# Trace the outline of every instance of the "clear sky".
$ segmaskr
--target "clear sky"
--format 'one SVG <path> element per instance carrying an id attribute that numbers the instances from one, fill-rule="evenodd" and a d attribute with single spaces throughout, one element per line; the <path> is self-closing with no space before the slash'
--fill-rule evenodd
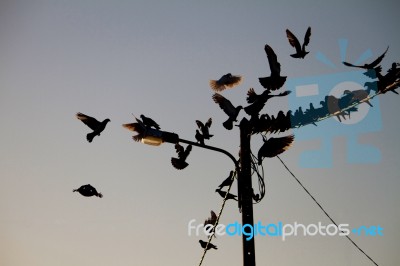
<path id="1" fill-rule="evenodd" d="M 355 62 L 368 48 L 372 53 L 371 61 L 390 46 L 382 65 L 384 71 L 400 59 L 399 4 L 395 1 L 332 1 L 328 4 L 320 1 L 282 1 L 278 4 L 271 1 L 122 1 L 18 1 L 2 0 L 0 4 L 0 181 L 0 266 L 121 265 L 198 265 L 202 251 L 197 241 L 206 237 L 188 236 L 187 225 L 192 218 L 201 224 L 212 209 L 218 211 L 222 200 L 214 190 L 234 166 L 225 155 L 195 148 L 188 159 L 189 167 L 181 172 L 171 167 L 170 158 L 176 154 L 173 145 L 165 144 L 157 148 L 133 142 L 129 131 L 122 128 L 120 124 L 133 122 L 133 115 L 145 114 L 158 122 L 163 130 L 179 133 L 182 138 L 194 140 L 197 119 L 204 121 L 213 117 L 211 133 L 215 135 L 208 143 L 225 149 L 237 156 L 239 148 L 238 128 L 228 132 L 221 126 L 226 116 L 212 100 L 208 81 L 230 72 L 245 77 L 241 85 L 222 94 L 236 105 L 245 105 L 246 91 L 253 86 L 257 93 L 263 91 L 257 79 L 270 73 L 263 46 L 268 43 L 274 50 L 288 79 L 354 71 L 341 64 L 338 39 L 348 39 L 346 61 Z M 347 162 L 346 136 L 334 136 L 332 168 L 305 168 L 298 162 L 302 153 L 320 144 L 317 139 L 305 142 L 299 141 L 281 157 L 338 223 L 347 223 L 354 227 L 379 225 L 384 228 L 384 236 L 353 236 L 354 240 L 380 265 L 399 265 L 400 232 L 396 226 L 400 225 L 399 127 L 400 97 L 391 92 L 379 97 L 380 131 L 357 134 L 359 142 L 377 147 L 381 154 L 381 161 L 369 164 L 354 164 Z M 359 266 L 373 264 L 343 237 L 292 237 L 283 242 L 280 238 L 258 236 L 255 241 L 257 265 Z M 254 207 L 254 221 L 313 224 L 330 222 L 276 159 L 264 160 L 266 198 Z M 220 236 L 214 242 L 219 249 L 208 252 L 203 265 L 242 265 L 241 237 Z M 312 27 L 310 53 L 303 61 L 290 58 L 293 49 L 288 42 L 284 31 L 288 28 L 302 40 L 308 26 Z M 105 131 L 90 144 L 84 139 L 89 129 L 74 116 L 77 111 L 100 119 L 112 119 Z M 220 221 L 224 225 L 242 220 L 236 202 L 228 202 Z M 105 195 L 101 198 L 85 198 L 71 190 L 89 182 Z M 292 107 L 285 98 L 274 102 L 263 110 L 272 114 Z M 337 67 L 332 68 L 316 60 L 317 51 L 325 54 Z M 252 144 L 254 154 L 261 145 L 261 136 L 255 135 Z M 321 135 L 327 134 L 322 127 L 312 128 Z"/>

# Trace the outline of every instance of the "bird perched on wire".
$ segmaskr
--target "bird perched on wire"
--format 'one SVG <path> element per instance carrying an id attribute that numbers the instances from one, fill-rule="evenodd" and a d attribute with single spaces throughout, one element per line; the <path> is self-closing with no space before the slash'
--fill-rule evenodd
<path id="1" fill-rule="evenodd" d="M 82 195 L 86 197 L 96 196 L 100 198 L 104 197 L 103 196 L 102 193 L 97 192 L 97 191 L 94 187 L 89 184 L 85 185 L 83 185 L 77 189 L 74 189 L 73 192 L 78 192 Z"/>
<path id="2" fill-rule="evenodd" d="M 160 129 L 160 127 L 154 120 L 150 118 L 145 116 L 143 114 L 141 115 L 140 116 L 144 125 L 149 128 L 153 127 L 158 130 Z"/>
<path id="3" fill-rule="evenodd" d="M 211 225 L 213 227 L 209 227 L 213 229 L 209 230 L 210 233 L 214 232 L 214 226 L 217 220 L 217 216 L 214 211 L 211 210 L 211 216 L 205 220 L 203 225 L 204 225 L 205 228 L 207 225 Z"/>
<path id="4" fill-rule="evenodd" d="M 171 162 L 174 167 L 179 170 L 181 170 L 187 167 L 188 166 L 188 162 L 187 164 L 186 160 L 192 149 L 192 145 L 189 145 L 185 148 L 178 143 L 176 143 L 175 146 L 176 151 L 178 156 L 178 158 L 171 158 Z"/>
<path id="5" fill-rule="evenodd" d="M 229 175 L 218 187 L 221 191 L 221 189 L 226 186 L 230 186 L 233 182 L 234 181 L 233 176 L 235 172 L 234 171 L 230 171 Z"/>
<path id="6" fill-rule="evenodd" d="M 88 133 L 86 137 L 88 142 L 91 143 L 93 139 L 96 135 L 99 136 L 100 136 L 100 134 L 105 128 L 108 122 L 110 122 L 110 119 L 106 119 L 101 122 L 100 122 L 94 118 L 79 112 L 75 116 L 91 129 L 94 131 L 90 133 Z"/>
<path id="7" fill-rule="evenodd" d="M 380 73 L 381 67 L 378 66 L 381 62 L 383 59 L 385 55 L 388 50 L 389 46 L 388 46 L 384 53 L 381 55 L 371 63 L 367 63 L 363 65 L 355 65 L 344 61 L 343 64 L 350 67 L 355 67 L 370 70 L 374 69 Z"/>
<path id="8" fill-rule="evenodd" d="M 349 95 L 351 96 L 349 104 L 351 104 L 355 102 L 360 102 L 362 101 L 366 103 L 371 107 L 373 107 L 369 100 L 365 100 L 368 98 L 369 94 L 366 90 L 360 89 L 361 90 L 349 91 L 351 90 L 346 90 L 342 93 L 344 93 L 344 95 Z"/>
<path id="9" fill-rule="evenodd" d="M 272 158 L 282 153 L 288 149 L 292 144 L 294 140 L 294 136 L 292 135 L 291 135 L 283 137 L 275 138 L 272 137 L 267 140 L 267 139 L 263 137 L 264 143 L 258 152 L 258 165 L 261 165 L 264 157 Z"/>
<path id="10" fill-rule="evenodd" d="M 226 89 L 232 88 L 240 84 L 242 80 L 242 77 L 238 75 L 233 75 L 230 73 L 228 73 L 224 75 L 219 79 L 217 80 L 211 80 L 210 79 L 209 84 L 213 91 L 220 92 Z"/>
<path id="11" fill-rule="evenodd" d="M 294 58 L 304 58 L 309 52 L 306 51 L 305 48 L 309 43 L 310 41 L 311 31 L 311 27 L 308 27 L 308 28 L 305 35 L 303 45 L 301 46 L 298 39 L 296 37 L 289 29 L 286 29 L 286 34 L 290 45 L 296 49 L 296 53 L 294 54 L 289 55 Z"/>
<path id="12" fill-rule="evenodd" d="M 265 51 L 267 55 L 268 60 L 271 73 L 269 77 L 262 77 L 258 79 L 260 83 L 265 89 L 270 90 L 276 90 L 282 87 L 285 82 L 287 77 L 286 76 L 282 76 L 280 75 L 281 69 L 281 64 L 278 62 L 276 54 L 270 46 L 266 44 L 264 48 Z"/>
<path id="13" fill-rule="evenodd" d="M 202 248 L 205 249 L 207 247 L 207 251 L 208 250 L 212 248 L 217 250 L 218 249 L 217 246 L 213 245 L 215 244 L 209 243 L 208 246 L 207 245 L 208 242 L 207 242 L 200 240 L 199 241 L 199 242 Z"/>
<path id="14" fill-rule="evenodd" d="M 132 139 L 137 142 L 141 141 L 144 136 L 145 138 L 145 134 L 147 129 L 144 123 L 139 119 L 135 117 L 136 121 L 135 123 L 123 124 L 122 126 L 127 129 L 134 132 L 137 132 L 138 134 L 133 136 Z"/>
<path id="15" fill-rule="evenodd" d="M 237 122 L 237 117 L 240 111 L 244 107 L 240 106 L 234 107 L 231 102 L 218 93 L 215 93 L 212 97 L 215 103 L 217 103 L 224 112 L 228 115 L 228 119 L 224 122 L 223 121 L 223 125 L 227 130 L 231 130 L 233 127 L 233 122 Z"/>
<path id="16" fill-rule="evenodd" d="M 215 190 L 215 192 L 218 192 L 221 197 L 224 198 L 226 197 L 227 200 L 232 199 L 237 201 L 236 196 L 237 198 L 237 196 L 230 193 L 225 192 L 218 188 L 218 189 Z"/>

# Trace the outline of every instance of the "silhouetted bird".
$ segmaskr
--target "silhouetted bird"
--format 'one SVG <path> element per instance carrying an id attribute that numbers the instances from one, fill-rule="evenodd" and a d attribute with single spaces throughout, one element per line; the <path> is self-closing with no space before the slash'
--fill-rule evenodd
<path id="1" fill-rule="evenodd" d="M 97 190 L 89 184 L 85 185 L 83 185 L 77 189 L 74 189 L 73 192 L 78 192 L 82 195 L 86 197 L 96 196 L 100 198 L 104 197 L 103 196 L 101 193 L 97 192 Z"/>
<path id="2" fill-rule="evenodd" d="M 286 31 L 287 37 L 289 41 L 290 45 L 296 49 L 296 53 L 290 55 L 294 58 L 303 58 L 310 52 L 305 51 L 305 47 L 309 44 L 311 33 L 311 27 L 308 27 L 308 28 L 305 35 L 303 44 L 301 47 L 298 40 L 294 34 L 289 30 L 287 29 Z"/>
<path id="3" fill-rule="evenodd" d="M 88 142 L 92 142 L 93 138 L 97 135 L 98 136 L 100 136 L 100 134 L 105 128 L 108 122 L 110 122 L 110 118 L 109 120 L 108 118 L 101 122 L 100 122 L 94 118 L 86 115 L 82 113 L 78 112 L 76 115 L 76 117 L 89 127 L 89 128 L 93 130 L 93 132 L 87 134 L 87 138 L 86 136 Z"/>
<path id="4" fill-rule="evenodd" d="M 259 78 L 259 81 L 262 86 L 266 89 L 271 90 L 276 90 L 282 87 L 285 82 L 287 77 L 286 76 L 282 76 L 280 75 L 281 69 L 281 64 L 278 62 L 277 57 L 275 53 L 272 48 L 268 45 L 265 45 L 264 49 L 267 55 L 268 60 L 271 73 L 269 77 L 263 77 Z"/>
<path id="5" fill-rule="evenodd" d="M 225 198 L 226 195 L 227 199 L 227 200 L 232 199 L 237 201 L 236 196 L 237 198 L 237 196 L 230 193 L 228 193 L 224 191 L 223 191 L 220 189 L 216 189 L 215 191 L 219 193 L 222 198 Z"/>
<path id="6" fill-rule="evenodd" d="M 336 115 L 336 116 L 338 119 L 340 123 L 341 121 L 340 115 L 341 116 L 346 120 L 345 113 L 341 111 L 339 104 L 339 99 L 332 95 L 327 95 L 329 96 L 325 96 L 325 102 L 321 101 L 321 105 L 322 105 L 327 108 L 328 112 L 332 115 Z M 324 106 L 325 105 L 327 106 Z"/>
<path id="7" fill-rule="evenodd" d="M 231 130 L 233 127 L 233 122 L 237 121 L 237 117 L 240 111 L 244 107 L 240 106 L 234 107 L 231 102 L 218 93 L 215 93 L 212 97 L 215 103 L 219 104 L 220 108 L 230 117 L 223 124 L 223 125 L 227 130 Z"/>
<path id="8" fill-rule="evenodd" d="M 369 70 L 369 69 L 373 69 L 378 66 L 384 57 L 386 53 L 388 50 L 389 46 L 388 46 L 385 52 L 375 60 L 371 63 L 367 64 L 367 63 L 363 65 L 354 65 L 350 63 L 346 62 L 343 62 L 344 65 L 351 67 L 356 67 Z"/>
<path id="9" fill-rule="evenodd" d="M 179 170 L 181 170 L 187 167 L 188 166 L 188 162 L 187 164 L 186 160 L 192 149 L 192 145 L 188 145 L 186 148 L 186 149 L 178 143 L 176 143 L 175 146 L 176 151 L 178 156 L 178 158 L 171 158 L 171 162 L 174 167 Z"/>
<path id="10" fill-rule="evenodd" d="M 264 157 L 272 158 L 282 153 L 288 149 L 290 147 L 294 140 L 294 136 L 293 135 L 289 135 L 289 136 L 277 138 L 270 137 L 267 141 L 263 136 L 264 143 L 258 152 L 258 165 L 261 165 Z"/>
<path id="11" fill-rule="evenodd" d="M 144 136 L 145 138 L 146 127 L 143 122 L 139 119 L 135 117 L 135 118 L 137 122 L 134 123 L 124 124 L 122 126 L 127 129 L 131 131 L 137 132 L 138 134 L 133 136 L 132 139 L 137 142 L 141 141 Z"/>
<path id="12" fill-rule="evenodd" d="M 248 115 L 253 116 L 258 116 L 259 113 L 265 105 L 267 101 L 271 98 L 275 97 L 279 97 L 286 96 L 292 92 L 290 91 L 285 91 L 279 94 L 275 95 L 271 95 L 269 90 L 265 90 L 261 95 L 256 94 L 253 88 L 250 88 L 248 92 L 247 93 L 248 97 L 246 99 L 248 103 L 252 103 L 250 105 L 244 108 L 245 111 Z"/>
<path id="13" fill-rule="evenodd" d="M 207 242 L 200 240 L 199 241 L 199 242 L 202 248 L 205 249 L 207 246 L 207 250 L 211 249 L 212 248 L 217 250 L 218 249 L 217 246 L 216 246 L 211 243 L 208 244 L 208 248 L 207 245 L 208 242 Z"/>
<path id="14" fill-rule="evenodd" d="M 159 130 L 160 128 L 160 126 L 152 119 L 143 115 L 140 115 L 141 118 L 143 123 L 146 127 L 150 127 L 148 128 L 154 127 L 154 128 Z"/>
<path id="15" fill-rule="evenodd" d="M 209 83 L 210 86 L 214 91 L 219 92 L 229 88 L 233 88 L 235 86 L 240 84 L 242 80 L 242 77 L 240 76 L 233 75 L 230 73 L 224 75 L 218 80 L 210 80 Z"/>
<path id="16" fill-rule="evenodd" d="M 229 176 L 217 187 L 220 189 L 221 189 L 226 186 L 229 186 L 233 183 L 234 179 L 232 178 L 234 174 L 234 171 L 230 171 Z"/>
<path id="17" fill-rule="evenodd" d="M 361 89 L 359 90 L 352 91 L 346 90 L 343 93 L 346 95 L 351 95 L 350 101 L 349 104 L 351 104 L 355 102 L 359 102 L 363 101 L 367 103 L 369 106 L 373 107 L 369 100 L 364 100 L 368 98 L 369 94 L 366 90 L 363 90 Z"/>
<path id="18" fill-rule="evenodd" d="M 202 135 L 204 139 L 209 139 L 214 136 L 209 134 L 209 129 L 211 126 L 212 122 L 212 118 L 209 118 L 205 124 L 198 120 L 196 120 L 196 123 L 201 132 Z"/>
<path id="19" fill-rule="evenodd" d="M 205 226 L 209 224 L 214 226 L 216 222 L 217 218 L 217 216 L 214 211 L 211 210 L 211 214 L 210 218 L 207 218 L 204 223 L 204 227 Z"/>
<path id="20" fill-rule="evenodd" d="M 201 144 L 202 145 L 206 144 L 204 142 L 204 137 L 200 132 L 199 130 L 196 130 L 195 139 L 196 137 L 197 142 Z"/>

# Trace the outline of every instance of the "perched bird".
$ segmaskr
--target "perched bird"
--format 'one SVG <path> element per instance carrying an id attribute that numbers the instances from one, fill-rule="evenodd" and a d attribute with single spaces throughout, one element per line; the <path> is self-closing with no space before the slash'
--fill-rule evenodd
<path id="1" fill-rule="evenodd" d="M 277 138 L 270 137 L 267 141 L 263 136 L 264 143 L 258 152 L 258 165 L 261 165 L 264 157 L 272 158 L 282 153 L 288 149 L 290 147 L 294 140 L 294 136 L 293 135 L 289 135 L 289 136 Z"/>
<path id="2" fill-rule="evenodd" d="M 153 127 L 158 130 L 160 129 L 160 127 L 154 120 L 150 118 L 145 116 L 143 114 L 141 115 L 140 116 L 144 125 L 149 128 Z"/>
<path id="3" fill-rule="evenodd" d="M 339 105 L 339 99 L 332 95 L 327 95 L 329 96 L 325 96 L 325 102 L 321 101 L 321 105 L 325 107 L 331 115 L 336 115 L 337 119 L 338 117 L 339 122 L 341 122 L 341 115 L 346 120 L 345 113 L 341 111 L 341 109 Z"/>
<path id="4" fill-rule="evenodd" d="M 204 139 L 209 139 L 214 136 L 209 134 L 209 129 L 211 126 L 212 122 L 212 118 L 209 118 L 205 124 L 198 120 L 196 120 L 196 123 L 201 132 L 202 135 Z"/>
<path id="5" fill-rule="evenodd" d="M 270 46 L 266 44 L 264 48 L 265 51 L 267 55 L 268 60 L 271 73 L 269 77 L 262 77 L 258 79 L 260 83 L 265 89 L 270 90 L 276 90 L 282 87 L 285 82 L 287 77 L 286 76 L 282 76 L 280 75 L 281 69 L 281 64 L 278 62 L 276 54 Z"/>
<path id="6" fill-rule="evenodd" d="M 138 134 L 133 136 L 132 139 L 137 142 L 141 141 L 144 136 L 145 138 L 146 127 L 144 123 L 139 119 L 135 117 L 136 121 L 135 123 L 123 124 L 122 126 L 127 129 L 131 131 L 137 132 Z"/>
<path id="7" fill-rule="evenodd" d="M 196 130 L 195 139 L 196 137 L 197 142 L 201 144 L 202 145 L 206 144 L 204 142 L 204 137 L 200 132 L 199 130 Z"/>
<path id="8" fill-rule="evenodd" d="M 344 65 L 351 67 L 356 67 L 369 70 L 372 69 L 378 70 L 378 71 L 382 68 L 379 68 L 375 69 L 381 62 L 385 55 L 388 50 L 389 46 L 388 46 L 384 53 L 371 63 L 367 64 L 367 63 L 363 65 L 354 65 L 350 63 L 346 62 L 343 62 Z"/>
<path id="9" fill-rule="evenodd" d="M 205 226 L 209 224 L 213 226 L 214 226 L 217 220 L 217 216 L 214 211 L 211 210 L 211 214 L 210 218 L 207 218 L 204 223 L 204 227 Z"/>
<path id="10" fill-rule="evenodd" d="M 221 189 L 226 186 L 230 186 L 233 182 L 234 179 L 233 178 L 234 173 L 235 173 L 234 171 L 230 171 L 229 176 L 217 187 L 220 189 Z"/>
<path id="11" fill-rule="evenodd" d="M 215 192 L 218 192 L 222 198 L 225 198 L 225 196 L 227 200 L 232 199 L 237 201 L 236 196 L 237 198 L 237 196 L 230 193 L 225 192 L 218 188 L 218 189 L 215 190 Z"/>
<path id="12" fill-rule="evenodd" d="M 351 104 L 355 102 L 361 102 L 361 101 L 365 102 L 371 107 L 373 107 L 369 100 L 364 100 L 368 98 L 369 94 L 366 90 L 363 90 L 361 89 L 359 90 L 352 91 L 346 90 L 343 92 L 345 95 L 349 95 L 351 96 L 349 104 Z"/>
<path id="13" fill-rule="evenodd" d="M 218 249 L 217 246 L 213 245 L 215 244 L 210 243 L 208 244 L 208 248 L 207 245 L 208 242 L 207 242 L 200 240 L 199 241 L 199 242 L 202 248 L 204 249 L 207 247 L 207 250 L 211 249 L 212 248 L 217 250 Z"/>
<path id="14" fill-rule="evenodd" d="M 223 125 L 227 130 L 231 130 L 233 127 L 233 122 L 237 122 L 237 117 L 240 111 L 244 107 L 240 106 L 234 107 L 231 102 L 218 93 L 215 93 L 212 97 L 215 103 L 219 104 L 220 108 L 227 114 L 229 118 L 223 124 Z"/>
<path id="15" fill-rule="evenodd" d="M 178 158 L 171 158 L 171 162 L 174 167 L 179 170 L 181 170 L 187 167 L 188 166 L 188 162 L 187 164 L 186 160 L 192 149 L 192 145 L 188 145 L 186 148 L 186 149 L 178 143 L 175 144 L 176 153 L 177 151 Z"/>
<path id="16" fill-rule="evenodd" d="M 310 52 L 305 51 L 305 47 L 309 44 L 311 33 L 311 27 L 308 27 L 308 28 L 305 35 L 303 44 L 301 47 L 297 38 L 296 37 L 290 30 L 286 29 L 286 34 L 289 41 L 290 45 L 296 49 L 296 53 L 290 55 L 294 58 L 303 58 Z"/>
<path id="17" fill-rule="evenodd" d="M 237 75 L 233 75 L 230 73 L 228 73 L 224 75 L 219 79 L 217 80 L 210 80 L 209 83 L 210 86 L 214 91 L 219 92 L 229 88 L 233 88 L 235 86 L 240 84 L 242 80 L 242 77 Z"/>
<path id="18" fill-rule="evenodd" d="M 77 189 L 74 189 L 73 192 L 78 192 L 82 195 L 86 197 L 96 196 L 100 198 L 104 197 L 103 196 L 101 193 L 97 192 L 97 190 L 89 184 L 85 185 L 83 185 Z"/>
<path id="19" fill-rule="evenodd" d="M 100 136 L 100 134 L 105 128 L 108 122 L 110 122 L 110 118 L 109 120 L 108 118 L 101 122 L 100 122 L 94 118 L 86 115 L 82 113 L 78 112 L 75 116 L 91 129 L 94 131 L 92 132 L 87 134 L 87 138 L 86 136 L 88 142 L 91 143 L 93 139 L 96 135 L 99 136 Z"/>

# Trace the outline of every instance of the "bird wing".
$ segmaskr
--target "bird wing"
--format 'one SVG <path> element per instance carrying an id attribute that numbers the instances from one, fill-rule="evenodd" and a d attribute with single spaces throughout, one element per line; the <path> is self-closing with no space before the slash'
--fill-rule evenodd
<path id="1" fill-rule="evenodd" d="M 209 118 L 205 125 L 207 128 L 210 128 L 212 123 L 212 118 Z"/>
<path id="2" fill-rule="evenodd" d="M 232 76 L 228 76 L 230 77 L 226 79 L 225 85 L 230 88 L 235 87 L 233 86 L 239 85 L 242 80 L 242 77 L 238 75 L 230 75 Z"/>
<path id="3" fill-rule="evenodd" d="M 255 92 L 253 88 L 250 88 L 247 93 L 247 97 L 246 100 L 249 104 L 254 102 L 257 98 L 258 95 Z"/>
<path id="4" fill-rule="evenodd" d="M 384 53 L 380 56 L 374 61 L 372 63 L 368 64 L 369 66 L 369 68 L 373 68 L 375 67 L 381 62 L 385 55 L 388 50 L 389 46 L 388 46 Z"/>
<path id="5" fill-rule="evenodd" d="M 217 103 L 224 112 L 229 116 L 231 116 L 235 114 L 235 108 L 232 104 L 231 102 L 221 95 L 217 93 L 215 93 L 212 97 L 215 103 Z"/>
<path id="6" fill-rule="evenodd" d="M 304 40 L 303 47 L 308 45 L 310 40 L 311 34 L 311 27 L 308 27 L 308 28 L 305 35 Z"/>
<path id="7" fill-rule="evenodd" d="M 199 129 L 202 130 L 203 130 L 203 129 L 205 126 L 201 121 L 197 120 L 196 119 L 196 123 Z"/>
<path id="8" fill-rule="evenodd" d="M 178 143 L 175 144 L 175 149 L 178 155 L 178 157 L 182 157 L 179 155 L 181 154 L 185 151 L 184 150 L 183 146 L 182 146 Z"/>
<path id="9" fill-rule="evenodd" d="M 142 128 L 139 123 L 130 123 L 128 124 L 122 124 L 123 127 L 131 131 L 137 131 L 141 129 L 142 129 Z"/>
<path id="10" fill-rule="evenodd" d="M 356 65 L 343 61 L 342 63 L 347 66 L 352 67 L 361 67 L 363 66 Z"/>
<path id="11" fill-rule="evenodd" d="M 275 138 L 271 137 L 271 138 L 264 142 L 263 146 L 260 148 L 259 153 L 264 157 L 269 157 L 271 158 L 276 156 L 282 153 L 288 149 L 290 147 L 294 140 L 294 135 L 290 135 L 285 137 Z"/>
<path id="12" fill-rule="evenodd" d="M 299 42 L 295 35 L 289 30 L 287 29 L 286 31 L 287 37 L 289 41 L 290 45 L 296 49 L 296 51 L 301 51 L 300 43 Z"/>
<path id="13" fill-rule="evenodd" d="M 267 55 L 268 60 L 271 72 L 271 76 L 272 74 L 273 73 L 279 75 L 281 70 L 281 66 L 277 59 L 277 57 L 275 53 L 272 48 L 268 45 L 265 45 L 264 49 Z"/>
<path id="14" fill-rule="evenodd" d="M 93 130 L 96 130 L 100 124 L 100 122 L 94 118 L 86 115 L 82 113 L 78 112 L 76 115 L 76 117 L 80 120 L 86 125 Z"/>
<path id="15" fill-rule="evenodd" d="M 180 159 L 182 159 L 186 160 L 186 159 L 190 153 L 192 149 L 192 145 L 188 145 L 185 150 L 183 156 L 185 157 Z"/>

